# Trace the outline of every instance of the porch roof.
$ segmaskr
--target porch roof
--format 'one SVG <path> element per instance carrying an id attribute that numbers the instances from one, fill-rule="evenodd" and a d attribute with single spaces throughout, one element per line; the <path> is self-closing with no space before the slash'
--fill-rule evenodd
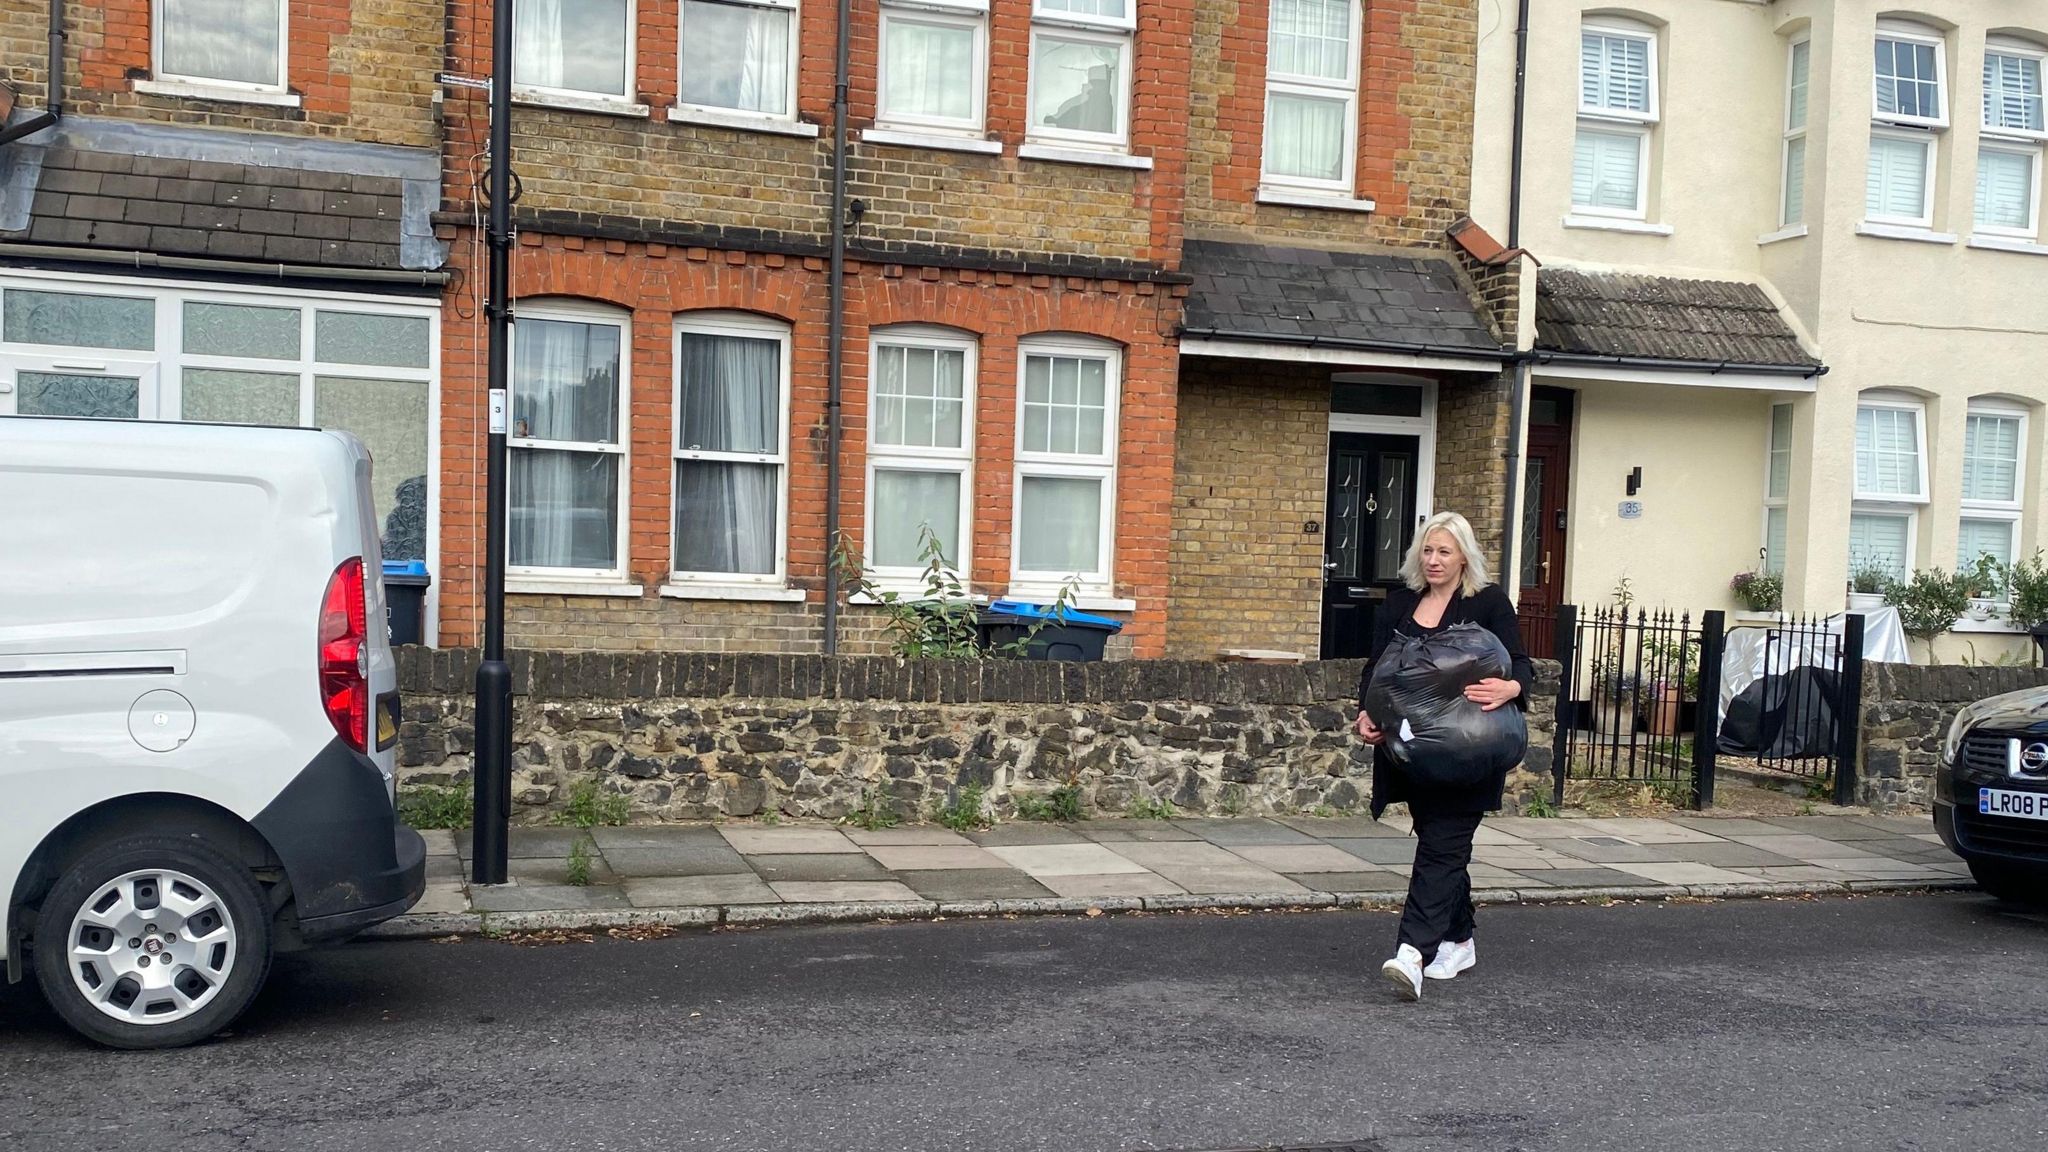
<path id="1" fill-rule="evenodd" d="M 1410 352 L 1414 354 L 1504 360 L 1510 354 L 1493 335 L 1448 259 L 1419 256 L 1355 253 L 1190 239 L 1183 246 L 1183 269 L 1191 278 L 1182 329 L 1184 336 L 1207 340 Z"/>
<path id="2" fill-rule="evenodd" d="M 1733 366 L 1821 370 L 1821 361 L 1806 350 L 1774 301 L 1757 284 L 1546 267 L 1538 271 L 1536 351 L 1588 357 L 1612 357 L 1663 362 L 1675 368 L 1690 362 L 1705 368 Z"/>

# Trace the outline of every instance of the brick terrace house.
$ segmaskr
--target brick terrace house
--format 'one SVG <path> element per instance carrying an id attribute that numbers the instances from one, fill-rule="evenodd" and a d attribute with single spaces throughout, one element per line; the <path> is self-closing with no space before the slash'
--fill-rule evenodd
<path id="1" fill-rule="evenodd" d="M 438 495 L 433 428 L 445 248 L 431 236 L 440 165 L 432 78 L 442 54 L 441 5 L 435 0 L 244 0 L 220 5 L 171 0 L 100 0 L 63 6 L 62 91 L 50 91 L 49 7 L 10 3 L 0 15 L 0 107 L 11 107 L 0 142 L 0 412 L 319 425 L 351 429 L 371 446 L 377 461 L 387 556 L 431 561 L 439 542 L 428 510 Z"/>
<path id="2" fill-rule="evenodd" d="M 845 546 L 884 586 L 914 587 L 925 526 L 978 594 L 1044 600 L 1072 581 L 1081 607 L 1126 618 L 1120 654 L 1202 656 L 1245 647 L 1351 653 L 1411 524 L 1437 501 L 1466 509 L 1494 540 L 1500 515 L 1501 342 L 1444 237 L 1467 200 L 1475 5 L 1411 0 L 1279 0 L 1268 7 L 1206 0 L 856 0 L 853 11 L 842 463 Z M 516 321 L 508 632 L 516 645 L 807 652 L 821 648 L 824 580 L 834 547 L 825 534 L 832 7 L 776 1 L 537 5 L 515 34 Z M 476 174 L 487 126 L 481 99 L 450 101 L 442 236 L 459 277 L 445 308 L 441 531 L 450 553 L 478 551 L 483 354 Z M 441 640 L 472 638 L 480 612 L 472 569 L 442 567 Z M 454 69 L 487 71 L 488 5 L 456 0 Z M 874 650 L 877 619 L 854 608 L 841 623 L 841 651 Z"/>

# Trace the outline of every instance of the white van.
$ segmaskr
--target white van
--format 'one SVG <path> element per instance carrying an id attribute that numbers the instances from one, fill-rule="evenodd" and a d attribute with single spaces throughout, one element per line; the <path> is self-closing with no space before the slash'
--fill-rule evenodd
<path id="1" fill-rule="evenodd" d="M 146 1049 L 191 1043 L 222 1029 L 247 1007 L 266 978 L 273 952 L 345 937 L 408 910 L 424 889 L 423 841 L 395 817 L 396 670 L 386 631 L 369 453 L 346 432 L 0 416 L 0 893 L 6 893 L 0 955 L 13 982 L 31 962 L 48 1001 L 74 1029 L 109 1046 Z"/>

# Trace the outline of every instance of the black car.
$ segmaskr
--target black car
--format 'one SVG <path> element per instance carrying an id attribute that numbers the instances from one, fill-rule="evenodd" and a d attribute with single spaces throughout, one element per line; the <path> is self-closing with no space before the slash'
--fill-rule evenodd
<path id="1" fill-rule="evenodd" d="M 1934 822 L 1941 839 L 1966 862 L 1982 889 L 2002 899 L 2048 904 L 2048 688 L 2035 688 L 1993 697 L 1963 707 L 1945 737 L 1936 783 Z"/>

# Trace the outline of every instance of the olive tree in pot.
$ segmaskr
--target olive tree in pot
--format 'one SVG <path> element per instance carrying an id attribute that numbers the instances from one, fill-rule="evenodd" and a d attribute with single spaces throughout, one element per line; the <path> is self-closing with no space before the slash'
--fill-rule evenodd
<path id="1" fill-rule="evenodd" d="M 1970 580 L 1965 576 L 1938 570 L 1919 570 L 1907 581 L 1893 583 L 1886 591 L 1886 603 L 1898 609 L 1903 630 L 1910 636 L 1920 640 L 1927 646 L 1929 663 L 1933 662 L 1933 640 L 1949 631 L 1968 610 L 1970 599 Z"/>
<path id="2" fill-rule="evenodd" d="M 2013 627 L 2031 633 L 2045 662 L 2048 662 L 2048 561 L 2040 550 L 2014 564 L 2009 568 L 2009 602 L 2008 617 Z"/>

